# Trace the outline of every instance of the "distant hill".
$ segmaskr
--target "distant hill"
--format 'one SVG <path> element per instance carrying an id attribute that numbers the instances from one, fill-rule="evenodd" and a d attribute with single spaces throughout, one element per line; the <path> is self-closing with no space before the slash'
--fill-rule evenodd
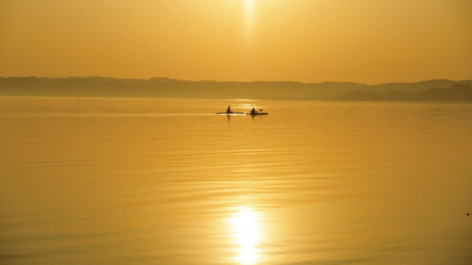
<path id="1" fill-rule="evenodd" d="M 187 81 L 165 78 L 137 79 L 122 79 L 103 77 L 40 78 L 36 77 L 0 77 L 0 96 L 36 96 L 59 97 L 120 97 L 143 98 L 175 98 L 198 99 L 275 99 L 298 100 L 444 100 L 472 101 L 472 80 L 457 81 L 445 80 L 434 80 L 411 83 L 391 83 L 376 85 L 369 85 L 346 82 L 342 83 L 329 82 L 319 83 L 277 82 L 227 82 L 205 81 Z"/>
<path id="2" fill-rule="evenodd" d="M 436 87 L 424 90 L 409 92 L 405 90 L 391 89 L 379 92 L 355 90 L 341 95 L 336 96 L 336 100 L 359 101 L 468 101 L 472 102 L 472 87 L 468 84 L 456 84 L 448 88 L 440 88 Z"/>

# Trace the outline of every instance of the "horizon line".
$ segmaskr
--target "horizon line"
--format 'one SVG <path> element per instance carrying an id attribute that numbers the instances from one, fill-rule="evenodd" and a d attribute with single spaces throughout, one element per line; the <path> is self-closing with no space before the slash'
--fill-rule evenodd
<path id="1" fill-rule="evenodd" d="M 287 80 L 283 81 L 273 81 L 264 80 L 242 81 L 221 81 L 205 79 L 196 80 L 192 80 L 180 79 L 168 77 L 161 77 L 139 78 L 126 78 L 107 76 L 93 76 L 78 76 L 58 77 L 36 76 L 0 76 L 0 78 L 27 78 L 50 79 L 57 79 L 80 78 L 84 79 L 91 78 L 104 78 L 122 80 L 144 80 L 149 81 L 153 79 L 166 79 L 184 82 L 204 82 L 227 83 L 288 83 L 311 84 L 338 83 L 348 83 L 362 85 L 372 86 L 390 84 L 409 84 L 425 82 L 440 81 L 450 81 L 455 82 L 468 81 L 472 81 L 472 78 L 468 79 L 456 80 L 443 78 L 424 80 L 408 82 L 404 81 L 400 81 L 379 83 L 370 84 L 366 83 L 359 83 L 351 81 L 331 81 L 313 82 L 291 81 Z"/>

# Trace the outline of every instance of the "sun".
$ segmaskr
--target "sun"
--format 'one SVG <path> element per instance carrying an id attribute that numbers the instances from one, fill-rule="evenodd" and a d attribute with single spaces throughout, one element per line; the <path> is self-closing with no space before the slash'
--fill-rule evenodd
<path id="1" fill-rule="evenodd" d="M 246 30 L 246 34 L 248 38 L 251 38 L 253 30 L 254 25 L 255 7 L 255 0 L 244 0 L 244 10 L 245 10 L 244 14 L 245 26 Z"/>
<path id="2" fill-rule="evenodd" d="M 244 0 L 245 6 L 248 7 L 253 7 L 254 5 L 255 0 Z"/>

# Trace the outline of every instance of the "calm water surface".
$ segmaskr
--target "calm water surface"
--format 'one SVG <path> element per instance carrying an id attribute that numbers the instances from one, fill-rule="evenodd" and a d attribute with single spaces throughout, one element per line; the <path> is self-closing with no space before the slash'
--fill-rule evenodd
<path id="1" fill-rule="evenodd" d="M 472 264 L 472 217 L 465 214 L 472 211 L 472 104 L 290 101 L 110 99 L 44 98 L 0 98 L 0 264 L 299 264 Z M 234 111 L 248 111 L 254 106 L 269 112 L 268 116 L 229 116 L 213 114 L 225 110 L 229 104 Z"/>

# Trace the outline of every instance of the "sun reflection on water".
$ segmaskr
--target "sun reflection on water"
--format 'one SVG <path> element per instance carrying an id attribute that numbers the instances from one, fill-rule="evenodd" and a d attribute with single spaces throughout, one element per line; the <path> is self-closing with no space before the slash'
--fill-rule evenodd
<path id="1" fill-rule="evenodd" d="M 260 234 L 257 219 L 257 213 L 246 207 L 241 207 L 239 210 L 231 220 L 233 228 L 235 232 L 236 241 L 239 245 L 239 255 L 236 259 L 242 264 L 254 264 L 257 262 L 259 255 L 257 254 L 261 251 L 256 247 L 260 240 L 259 236 Z"/>

